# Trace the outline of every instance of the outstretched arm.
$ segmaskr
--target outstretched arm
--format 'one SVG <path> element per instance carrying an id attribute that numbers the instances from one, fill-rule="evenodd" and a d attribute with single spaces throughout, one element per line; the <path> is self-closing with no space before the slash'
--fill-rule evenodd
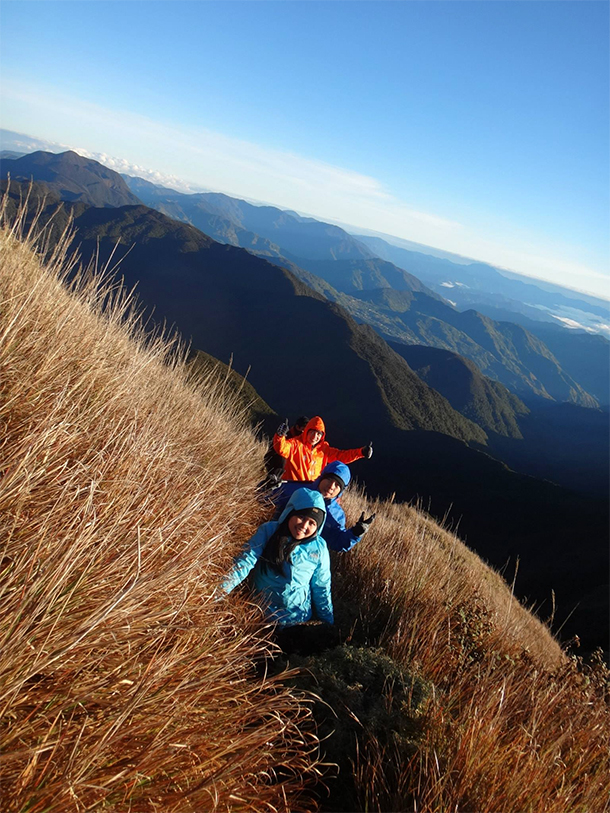
<path id="1" fill-rule="evenodd" d="M 322 531 L 322 535 L 329 549 L 338 552 L 344 552 L 348 551 L 361 539 L 353 533 L 351 529 L 346 529 L 345 516 L 344 510 L 338 502 L 333 500 L 327 507 L 327 517 Z"/>
<path id="2" fill-rule="evenodd" d="M 327 543 L 329 549 L 338 552 L 347 552 L 360 541 L 360 536 L 355 535 L 351 529 L 342 528 L 328 517 L 323 530 L 323 537 Z"/>
<path id="3" fill-rule="evenodd" d="M 329 549 L 338 552 L 346 552 L 352 549 L 369 529 L 375 517 L 375 512 L 366 520 L 363 511 L 358 521 L 351 528 L 346 529 L 345 512 L 338 501 L 334 500 L 327 505 L 327 517 L 322 531 L 322 535 Z"/>
<path id="4" fill-rule="evenodd" d="M 232 570 L 222 584 L 221 588 L 225 593 L 229 593 L 242 582 L 243 582 L 255 566 L 261 555 L 267 541 L 273 530 L 270 526 L 276 523 L 264 523 L 251 538 L 246 544 L 244 550 L 235 560 Z"/>
<path id="5" fill-rule="evenodd" d="M 348 464 L 364 457 L 363 451 L 362 447 L 348 450 L 342 450 L 326 445 L 324 451 L 325 457 L 325 461 L 324 465 L 334 461 L 339 461 Z"/>

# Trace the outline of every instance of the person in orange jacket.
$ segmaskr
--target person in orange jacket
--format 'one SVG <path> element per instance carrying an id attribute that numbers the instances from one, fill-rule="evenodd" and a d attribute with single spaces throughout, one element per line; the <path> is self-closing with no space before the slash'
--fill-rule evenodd
<path id="1" fill-rule="evenodd" d="M 373 451 L 371 441 L 367 446 L 348 450 L 341 450 L 330 446 L 325 439 L 325 426 L 323 421 L 319 416 L 315 416 L 307 424 L 301 435 L 293 438 L 286 438 L 289 429 L 288 420 L 281 424 L 273 438 L 273 449 L 286 459 L 283 480 L 289 481 L 310 482 L 316 479 L 327 464 L 336 460 L 348 464 L 362 458 L 371 458 Z"/>

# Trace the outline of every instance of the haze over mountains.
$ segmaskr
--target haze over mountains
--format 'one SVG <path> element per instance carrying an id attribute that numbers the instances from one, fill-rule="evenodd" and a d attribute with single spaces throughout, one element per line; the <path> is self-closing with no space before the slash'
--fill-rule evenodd
<path id="1" fill-rule="evenodd" d="M 395 493 L 402 499 L 422 498 L 436 516 L 447 514 L 479 552 L 498 566 L 522 558 L 518 593 L 543 601 L 554 588 L 566 615 L 578 600 L 582 603 L 572 622 L 600 635 L 600 612 L 605 619 L 606 544 L 607 470 L 603 465 L 608 444 L 607 412 L 598 409 L 604 394 L 602 362 L 609 345 L 603 337 L 562 331 L 569 337 L 558 343 L 570 365 L 569 373 L 541 338 L 515 323 L 499 323 L 473 310 L 462 313 L 409 271 L 372 254 L 371 249 L 339 228 L 270 207 L 258 207 L 221 195 L 181 195 L 130 179 L 131 191 L 118 174 L 66 152 L 61 157 L 29 156 L 28 170 L 15 159 L 3 163 L 3 174 L 31 173 L 38 182 L 33 197 L 48 189 L 47 214 L 58 206 L 53 189 L 66 200 L 64 219 L 72 212 L 83 257 L 115 258 L 128 288 L 137 283 L 139 296 L 156 320 L 175 325 L 192 346 L 236 367 L 278 415 L 322 414 L 328 423 L 330 443 L 349 447 L 375 441 L 374 459 L 353 466 L 371 493 Z M 147 196 L 176 219 L 141 204 L 114 207 L 111 201 L 125 195 Z M 597 352 L 581 366 L 577 360 L 592 339 Z M 15 202 L 24 189 L 12 182 L 11 193 Z M 383 336 L 403 339 L 390 346 Z M 566 431 L 577 440 L 565 444 Z M 96 206 L 87 205 L 94 190 Z M 588 389 L 579 378 L 581 367 Z"/>
<path id="2" fill-rule="evenodd" d="M 439 257 L 425 253 L 421 250 L 407 250 L 386 240 L 366 235 L 356 235 L 358 239 L 371 249 L 379 256 L 400 266 L 406 264 L 434 290 L 453 301 L 461 309 L 473 307 L 492 318 L 516 322 L 530 328 L 541 322 L 561 327 L 561 323 L 583 319 L 583 325 L 610 336 L 610 303 L 598 298 L 540 281 L 534 281 L 484 263 L 479 263 L 449 256 Z"/>

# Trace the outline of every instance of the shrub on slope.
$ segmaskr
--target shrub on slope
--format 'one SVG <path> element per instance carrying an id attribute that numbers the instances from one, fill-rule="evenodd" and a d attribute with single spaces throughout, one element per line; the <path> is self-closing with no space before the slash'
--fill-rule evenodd
<path id="1" fill-rule="evenodd" d="M 62 283 L 62 251 L 42 266 L 30 247 L 5 228 L 0 234 L 1 270 L 0 383 L 0 617 L 0 704 L 3 718 L 1 795 L 5 811 L 55 812 L 90 809 L 178 811 L 238 810 L 263 811 L 314 809 L 303 790 L 303 777 L 312 770 L 314 736 L 307 734 L 307 712 L 280 682 L 254 678 L 250 664 L 268 646 L 261 636 L 260 611 L 238 600 L 215 602 L 214 592 L 234 553 L 260 520 L 252 495 L 263 455 L 244 421 L 211 383 L 198 388 L 190 383 L 176 352 L 166 341 L 144 340 L 136 317 L 127 317 L 128 304 L 117 295 L 86 284 L 69 292 Z"/>

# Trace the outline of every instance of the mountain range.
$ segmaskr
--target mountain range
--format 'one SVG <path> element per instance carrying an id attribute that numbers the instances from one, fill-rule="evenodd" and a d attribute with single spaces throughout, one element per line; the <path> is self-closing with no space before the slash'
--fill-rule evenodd
<path id="1" fill-rule="evenodd" d="M 191 225 L 179 222 L 143 205 L 91 207 L 78 197 L 76 203 L 64 202 L 62 214 L 54 219 L 56 230 L 72 215 L 83 260 L 98 256 L 102 264 L 112 256 L 127 287 L 136 285 L 141 304 L 156 321 L 174 326 L 195 349 L 202 350 L 245 374 L 263 400 L 279 415 L 322 414 L 327 422 L 330 443 L 347 448 L 374 441 L 376 452 L 371 461 L 354 463 L 355 476 L 366 479 L 368 493 L 395 494 L 403 500 L 421 500 L 434 515 L 448 518 L 480 553 L 498 566 L 520 557 L 522 565 L 518 593 L 543 602 L 554 588 L 566 615 L 575 599 L 586 605 L 573 618 L 582 628 L 583 618 L 597 636 L 607 554 L 605 535 L 607 504 L 590 494 L 578 494 L 554 484 L 512 471 L 493 455 L 497 434 L 511 444 L 520 443 L 528 406 L 470 366 L 470 376 L 478 382 L 469 398 L 457 398 L 460 379 L 443 394 L 430 362 L 402 357 L 368 324 L 359 324 L 339 302 L 331 301 L 288 268 L 235 246 L 220 243 Z M 338 239 L 346 253 L 359 250 L 335 231 L 315 226 L 326 241 L 317 253 L 330 252 Z M 430 299 L 430 307 L 454 310 L 433 292 L 407 290 L 394 293 Z M 32 195 L 48 193 L 43 221 L 57 207 L 58 199 L 43 181 Z M 25 191 L 12 182 L 11 193 L 14 204 Z M 285 221 L 274 214 L 279 240 Z M 572 546 L 578 535 L 579 553 L 575 563 Z M 291 231 L 300 222 L 289 214 Z M 598 409 L 580 409 L 597 415 Z"/>
<path id="2" fill-rule="evenodd" d="M 453 408 L 485 429 L 487 436 L 487 449 L 514 469 L 536 477 L 550 479 L 564 486 L 604 497 L 608 495 L 610 488 L 608 453 L 610 446 L 610 425 L 608 409 L 587 409 L 574 404 L 549 401 L 537 401 L 528 406 L 501 384 L 484 376 L 475 364 L 457 354 L 435 348 L 389 342 L 391 346 L 427 384 L 445 396 Z"/>
<path id="3" fill-rule="evenodd" d="M 422 246 L 416 250 L 393 244 L 391 236 L 387 239 L 359 234 L 355 237 L 379 256 L 403 268 L 408 268 L 434 290 L 449 298 L 460 309 L 473 308 L 495 319 L 516 322 L 530 328 L 541 322 L 561 329 L 561 319 L 569 314 L 604 333 L 606 337 L 610 337 L 610 302 L 601 299 L 538 280 L 525 279 L 508 271 L 496 268 L 488 264 L 455 257 L 451 255 L 437 256 L 424 252 Z"/>
<path id="4" fill-rule="evenodd" d="M 175 218 L 191 223 L 218 240 L 247 248 L 287 267 L 327 298 L 340 303 L 357 321 L 369 323 L 384 337 L 410 344 L 422 344 L 456 352 L 474 361 L 485 374 L 499 381 L 521 397 L 538 396 L 592 407 L 610 402 L 608 392 L 609 342 L 601 337 L 582 334 L 581 343 L 586 346 L 595 345 L 597 351 L 587 377 L 590 392 L 570 373 L 566 372 L 540 336 L 515 322 L 497 321 L 471 309 L 463 313 L 409 270 L 373 254 L 372 249 L 339 227 L 322 223 L 268 206 L 257 206 L 225 195 L 206 193 L 188 195 L 125 176 L 125 180 L 144 203 Z M 425 264 L 453 265 L 457 268 L 471 268 L 421 254 Z M 566 344 L 568 340 L 561 333 L 551 339 L 558 345 Z M 268 242 L 259 247 L 252 240 L 253 233 Z M 231 228 L 241 230 L 238 242 L 232 237 Z M 404 260 L 405 250 L 396 248 L 397 259 Z M 565 335 L 566 329 L 556 328 Z"/>

